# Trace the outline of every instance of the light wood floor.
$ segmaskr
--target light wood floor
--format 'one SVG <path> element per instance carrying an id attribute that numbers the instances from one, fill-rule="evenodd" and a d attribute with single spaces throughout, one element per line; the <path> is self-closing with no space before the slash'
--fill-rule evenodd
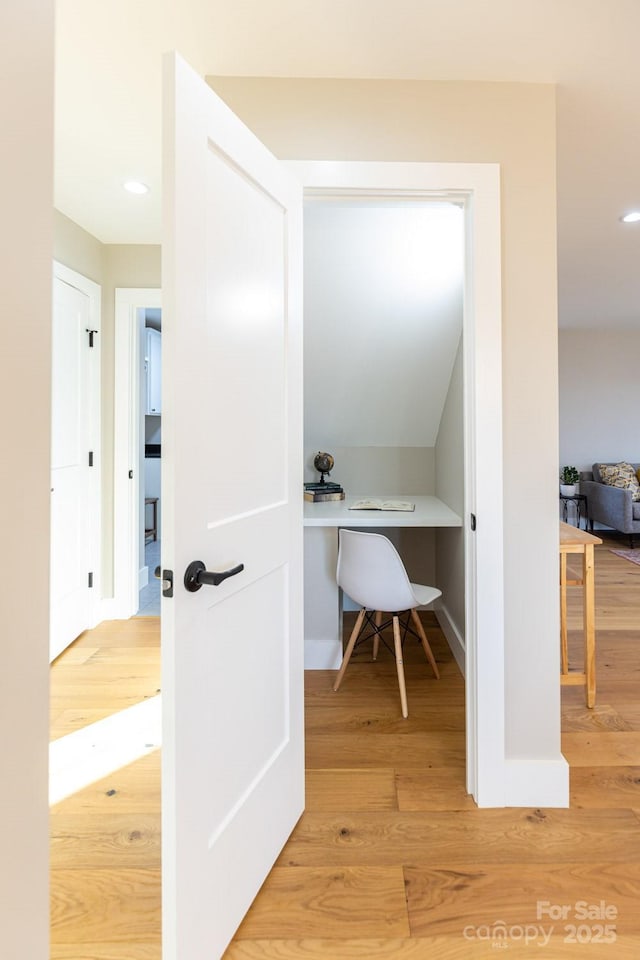
<path id="1" fill-rule="evenodd" d="M 429 632 L 443 678 L 435 682 L 417 645 L 409 648 L 406 659 L 409 720 L 401 720 L 394 664 L 383 647 L 377 665 L 360 656 L 350 666 L 339 694 L 332 693 L 330 672 L 307 674 L 307 809 L 225 955 L 226 960 L 350 960 L 496 957 L 489 937 L 499 921 L 506 925 L 509 957 L 530 957 L 552 926 L 552 939 L 541 955 L 556 960 L 585 952 L 595 959 L 640 957 L 640 567 L 612 555 L 607 547 L 627 545 L 611 539 L 596 551 L 598 697 L 596 709 L 588 711 L 580 688 L 563 689 L 563 750 L 571 765 L 571 809 L 476 810 L 464 789 L 464 685 L 437 627 Z M 52 960 L 160 960 L 159 756 L 156 752 L 55 806 L 52 811 Z M 158 620 L 135 620 L 103 625 L 80 638 L 52 667 L 52 737 L 59 736 L 157 692 L 159 685 Z M 617 918 L 579 918 L 575 905 L 579 900 L 617 910 Z M 537 901 L 568 909 L 565 920 L 536 916 Z M 603 925 L 614 922 L 616 942 L 584 943 L 584 938 L 612 938 Z M 570 625 L 576 626 L 577 590 L 570 598 Z M 579 659 L 579 634 L 571 631 L 570 650 Z M 572 922 L 583 942 L 571 942 Z"/>

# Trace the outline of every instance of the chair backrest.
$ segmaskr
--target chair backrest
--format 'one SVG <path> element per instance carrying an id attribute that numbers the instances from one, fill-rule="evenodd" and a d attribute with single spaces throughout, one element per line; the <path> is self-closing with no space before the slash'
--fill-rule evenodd
<path id="1" fill-rule="evenodd" d="M 400 612 L 418 605 L 403 563 L 391 541 L 381 534 L 344 529 L 340 529 L 337 571 L 337 582 L 344 592 L 363 608 L 388 612 Z"/>

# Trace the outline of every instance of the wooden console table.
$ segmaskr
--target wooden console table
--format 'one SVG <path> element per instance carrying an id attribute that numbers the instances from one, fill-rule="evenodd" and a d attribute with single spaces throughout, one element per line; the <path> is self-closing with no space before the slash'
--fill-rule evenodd
<path id="1" fill-rule="evenodd" d="M 595 706 L 596 684 L 595 655 L 596 651 L 595 634 L 594 545 L 603 543 L 599 537 L 560 521 L 560 596 L 561 628 L 561 685 L 584 685 L 586 689 L 586 704 L 590 709 Z M 569 671 L 567 636 L 567 586 L 583 586 L 583 596 L 584 667 L 583 671 Z M 567 580 L 567 554 L 578 554 L 582 556 L 582 578 Z"/>

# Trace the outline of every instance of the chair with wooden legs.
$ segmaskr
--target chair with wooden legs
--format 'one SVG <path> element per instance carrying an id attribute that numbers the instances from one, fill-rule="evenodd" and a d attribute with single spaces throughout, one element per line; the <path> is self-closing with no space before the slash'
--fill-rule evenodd
<path id="1" fill-rule="evenodd" d="M 439 670 L 416 608 L 430 603 L 441 596 L 441 591 L 434 587 L 410 583 L 403 563 L 391 541 L 383 535 L 355 530 L 340 529 L 337 571 L 337 581 L 342 590 L 361 607 L 333 687 L 334 691 L 338 690 L 356 644 L 373 637 L 373 660 L 377 659 L 380 637 L 383 630 L 391 624 L 393 628 L 394 649 L 403 717 L 407 719 L 408 709 L 403 660 L 403 641 L 408 633 L 420 639 L 423 649 L 435 675 L 439 680 Z M 373 632 L 361 637 L 361 631 L 366 622 Z M 391 618 L 383 622 L 383 612 L 391 612 Z"/>

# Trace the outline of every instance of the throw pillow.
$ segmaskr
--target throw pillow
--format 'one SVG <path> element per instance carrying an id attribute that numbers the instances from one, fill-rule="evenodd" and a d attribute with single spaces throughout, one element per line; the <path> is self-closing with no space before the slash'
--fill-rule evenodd
<path id="1" fill-rule="evenodd" d="M 602 482 L 615 487 L 626 489 L 630 489 L 632 494 L 632 500 L 636 501 L 640 501 L 640 484 L 639 479 L 631 465 L 625 462 L 621 462 L 614 465 L 606 464 L 597 464 L 599 469 Z"/>

